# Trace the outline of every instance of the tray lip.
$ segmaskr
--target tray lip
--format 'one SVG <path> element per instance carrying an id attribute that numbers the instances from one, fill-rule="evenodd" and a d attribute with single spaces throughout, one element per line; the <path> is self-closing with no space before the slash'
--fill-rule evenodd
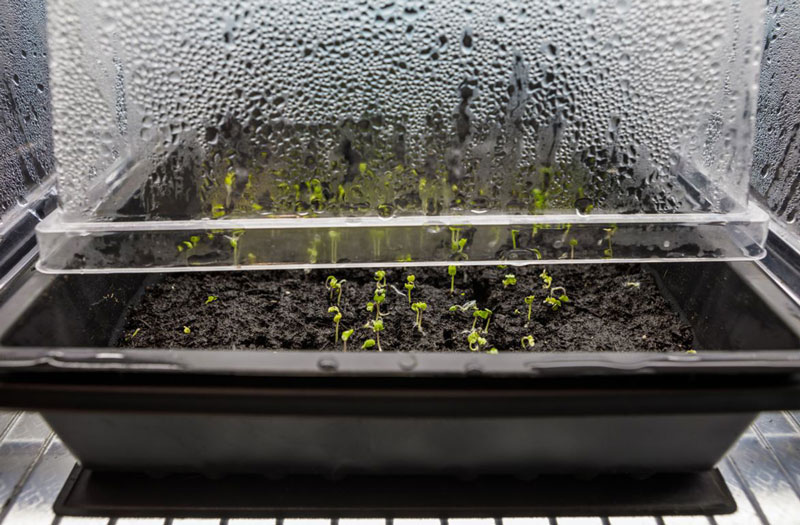
<path id="1" fill-rule="evenodd" d="M 609 223 L 630 224 L 710 224 L 743 222 L 754 223 L 769 223 L 769 215 L 753 202 L 748 202 L 745 208 L 729 213 L 683 213 L 679 214 L 657 213 L 626 214 L 622 213 L 597 213 L 588 215 L 575 213 L 522 214 L 496 213 L 461 215 L 401 216 L 388 219 L 369 216 L 362 217 L 268 218 L 226 218 L 222 219 L 204 218 L 185 220 L 158 220 L 138 221 L 80 220 L 70 219 L 61 209 L 57 209 L 36 225 L 36 232 L 48 234 L 62 233 L 67 234 L 126 232 L 169 231 L 179 230 L 192 231 L 218 229 L 301 229 L 422 227 L 460 225 L 481 225 L 496 226 L 547 224 L 605 224 Z"/>
<path id="2" fill-rule="evenodd" d="M 221 374 L 242 376 L 319 377 L 463 377 L 467 376 L 532 378 L 537 377 L 637 376 L 656 375 L 689 376 L 738 374 L 744 376 L 758 375 L 791 376 L 800 374 L 800 349 L 739 351 L 701 350 L 697 354 L 637 352 L 616 353 L 608 352 L 537 353 L 505 352 L 495 355 L 460 352 L 359 352 L 351 353 L 311 350 L 244 350 L 136 349 L 61 347 L 16 347 L 0 345 L 0 373 L 106 372 L 125 373 Z M 782 318 L 787 327 L 800 338 L 800 307 L 784 301 L 785 294 L 756 263 L 725 263 L 751 289 Z M 10 302 L 0 305 L 0 342 L 33 303 L 59 277 L 29 271 Z M 795 310 L 784 311 L 788 306 Z"/>
<path id="3" fill-rule="evenodd" d="M 10 347 L 0 347 L 0 372 L 40 373 L 57 372 L 171 373 L 265 377 L 380 377 L 434 378 L 479 376 L 490 378 L 516 377 L 529 378 L 542 377 L 553 378 L 618 376 L 686 375 L 763 375 L 792 376 L 800 374 L 800 350 L 720 351 L 702 351 L 698 354 L 637 352 L 503 353 L 494 355 L 462 352 L 416 352 L 348 353 L 307 350 L 153 349 Z"/>

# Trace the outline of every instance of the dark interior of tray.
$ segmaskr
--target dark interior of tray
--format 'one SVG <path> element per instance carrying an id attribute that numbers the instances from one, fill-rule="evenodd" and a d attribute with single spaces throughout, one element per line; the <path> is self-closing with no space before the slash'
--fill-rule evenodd
<path id="1" fill-rule="evenodd" d="M 753 282 L 752 276 L 745 278 L 729 263 L 669 263 L 643 266 L 651 274 L 668 303 L 692 329 L 697 350 L 779 350 L 800 348 L 800 339 L 795 330 L 764 298 L 763 282 Z M 170 274 L 96 274 L 52 276 L 33 275 L 32 279 L 41 280 L 41 287 L 20 288 L 19 294 L 32 289 L 37 296 L 18 303 L 26 305 L 16 310 L 14 319 L 8 319 L 1 343 L 6 346 L 83 347 L 105 347 L 116 346 L 121 337 L 125 337 L 126 319 L 132 307 L 140 302 L 146 285 L 164 280 Z M 552 274 L 557 275 L 559 266 L 553 266 Z M 394 350 L 414 350 L 410 346 Z M 573 290 L 573 297 L 581 292 Z"/>

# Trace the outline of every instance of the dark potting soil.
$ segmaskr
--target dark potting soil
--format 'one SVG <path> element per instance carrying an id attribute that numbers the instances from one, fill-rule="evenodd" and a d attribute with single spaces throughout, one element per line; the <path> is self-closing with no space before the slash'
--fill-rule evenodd
<path id="1" fill-rule="evenodd" d="M 638 265 L 548 266 L 553 287 L 563 287 L 570 300 L 557 310 L 543 303 L 549 292 L 543 288 L 542 267 L 482 267 L 458 268 L 453 295 L 450 291 L 450 278 L 445 267 L 386 269 L 387 295 L 381 307 L 385 329 L 379 333 L 382 351 L 470 351 L 467 337 L 473 325 L 473 310 L 451 312 L 449 307 L 474 301 L 478 308 L 492 309 L 484 351 L 496 346 L 500 352 L 523 351 L 522 338 L 532 334 L 536 345 L 524 351 L 555 352 L 580 351 L 685 351 L 693 347 L 692 329 L 675 313 L 659 291 L 652 276 Z M 139 302 L 131 307 L 119 346 L 141 348 L 192 348 L 342 350 L 342 342 L 335 343 L 333 316 L 327 309 L 336 302 L 325 287 L 327 275 L 346 280 L 342 287 L 340 332 L 355 328 L 346 351 L 361 351 L 362 342 L 375 336 L 371 329 L 363 326 L 376 316 L 365 309 L 376 288 L 373 270 L 357 269 L 332 272 L 324 270 L 169 274 L 160 281 L 147 286 Z M 428 304 L 422 316 L 422 333 L 414 325 L 416 314 L 411 310 L 404 286 L 408 274 L 416 276 L 411 300 Z M 525 296 L 536 295 L 528 322 Z M 515 275 L 517 284 L 504 287 L 502 281 L 509 272 Z"/>

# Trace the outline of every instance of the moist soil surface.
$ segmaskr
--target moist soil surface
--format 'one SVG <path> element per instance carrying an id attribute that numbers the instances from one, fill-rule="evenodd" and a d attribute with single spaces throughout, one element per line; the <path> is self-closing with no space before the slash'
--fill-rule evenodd
<path id="1" fill-rule="evenodd" d="M 380 307 L 385 328 L 379 333 L 382 351 L 470 351 L 467 337 L 473 325 L 473 308 L 450 312 L 451 305 L 475 305 L 493 310 L 481 352 L 494 348 L 501 352 L 516 351 L 553 352 L 586 351 L 686 351 L 693 347 L 693 332 L 661 294 L 652 276 L 639 265 L 567 265 L 546 267 L 554 287 L 563 287 L 569 299 L 556 311 L 542 301 L 549 295 L 541 277 L 542 267 L 458 267 L 453 294 L 446 267 L 386 269 L 386 299 Z M 356 329 L 347 344 L 346 352 L 377 351 L 377 347 L 361 351 L 362 342 L 376 336 L 366 324 L 376 316 L 365 309 L 377 286 L 372 269 L 341 270 L 238 272 L 169 274 L 146 286 L 142 298 L 131 307 L 119 346 L 141 348 L 199 348 L 343 351 L 341 338 L 336 344 L 333 315 L 327 311 L 338 299 L 325 288 L 328 274 L 347 281 L 342 285 L 340 332 Z M 411 300 L 428 304 L 422 316 L 422 333 L 414 326 L 416 315 L 411 309 L 404 285 L 408 274 L 416 276 Z M 517 284 L 504 287 L 502 280 L 508 274 L 515 274 Z M 532 334 L 536 345 L 524 349 L 520 340 Z M 529 322 L 524 297 L 534 295 Z M 484 326 L 486 321 L 479 319 L 477 325 Z"/>

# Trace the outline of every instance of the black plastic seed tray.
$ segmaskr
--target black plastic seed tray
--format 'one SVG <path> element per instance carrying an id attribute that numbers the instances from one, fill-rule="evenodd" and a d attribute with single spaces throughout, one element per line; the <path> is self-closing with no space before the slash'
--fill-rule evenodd
<path id="1" fill-rule="evenodd" d="M 31 273 L 0 310 L 0 405 L 39 410 L 85 468 L 94 471 L 136 471 L 154 473 L 317 475 L 333 478 L 349 475 L 535 475 L 541 473 L 635 473 L 708 471 L 761 410 L 800 408 L 800 316 L 796 307 L 754 263 L 675 263 L 652 266 L 663 292 L 696 331 L 698 354 L 608 353 L 513 353 L 494 355 L 459 353 L 346 353 L 198 350 L 121 350 L 113 347 L 129 307 L 150 277 L 135 274 L 53 276 Z M 100 301 L 112 292 L 117 301 Z"/>

